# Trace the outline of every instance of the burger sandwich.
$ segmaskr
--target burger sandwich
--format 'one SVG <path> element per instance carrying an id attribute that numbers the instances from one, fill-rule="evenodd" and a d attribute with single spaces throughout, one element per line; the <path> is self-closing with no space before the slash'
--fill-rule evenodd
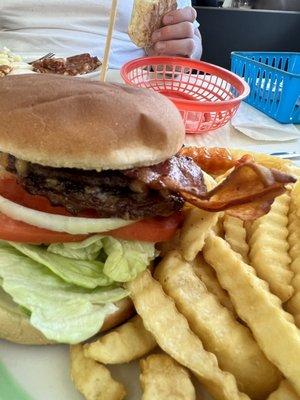
<path id="1" fill-rule="evenodd" d="M 130 317 L 134 310 L 124 283 L 130 281 L 151 265 L 158 253 L 156 244 L 171 239 L 182 223 L 184 206 L 187 202 L 209 211 L 231 210 L 234 215 L 251 218 L 267 211 L 275 196 L 283 192 L 285 184 L 294 181 L 290 176 L 258 166 L 248 159 L 242 160 L 220 185 L 208 192 L 205 183 L 205 175 L 195 161 L 186 155 L 187 148 L 182 150 L 185 134 L 181 116 L 171 101 L 154 91 L 54 75 L 9 76 L 0 83 L 0 337 L 16 342 L 30 344 L 63 343 L 77 343 L 87 340 L 101 330 L 109 329 Z"/>

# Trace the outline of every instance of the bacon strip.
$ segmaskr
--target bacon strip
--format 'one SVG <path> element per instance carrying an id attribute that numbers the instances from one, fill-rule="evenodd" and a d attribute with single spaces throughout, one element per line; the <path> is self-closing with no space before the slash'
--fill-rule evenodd
<path id="1" fill-rule="evenodd" d="M 212 148 L 204 147 L 183 147 L 180 151 L 180 155 L 191 157 L 195 162 L 198 165 L 206 172 L 210 174 L 219 175 L 224 173 L 237 165 L 237 160 L 234 158 L 229 150 L 225 148 L 220 148 L 216 147 Z"/>
<path id="2" fill-rule="evenodd" d="M 146 184 L 151 188 L 157 190 L 165 189 L 176 192 L 180 192 L 183 190 L 198 197 L 205 195 L 207 191 L 202 171 L 201 169 L 191 158 L 178 155 L 179 156 L 174 156 L 162 163 L 153 166 L 145 167 L 123 171 L 124 174 L 129 177 L 141 181 Z"/>
<path id="3" fill-rule="evenodd" d="M 150 187 L 157 190 L 166 189 L 177 192 L 188 202 L 202 209 L 213 212 L 228 210 L 228 213 L 241 219 L 246 220 L 253 220 L 268 212 L 274 199 L 285 191 L 285 185 L 297 181 L 291 176 L 275 170 L 266 168 L 253 162 L 247 157 L 245 157 L 238 161 L 234 170 L 227 176 L 225 180 L 208 193 L 204 183 L 203 174 L 201 168 L 189 158 L 179 155 L 173 157 L 165 162 L 158 165 L 131 170 L 124 172 L 129 177 L 138 179 L 146 184 Z"/>
<path id="4" fill-rule="evenodd" d="M 294 178 L 275 170 L 268 169 L 252 162 L 247 162 L 238 165 L 226 179 L 212 190 L 203 198 L 196 197 L 185 191 L 180 192 L 186 201 L 202 209 L 213 212 L 225 210 L 231 215 L 239 218 L 243 220 L 253 220 L 258 218 L 268 212 L 275 198 L 285 192 L 285 185 L 289 183 L 296 182 Z"/>

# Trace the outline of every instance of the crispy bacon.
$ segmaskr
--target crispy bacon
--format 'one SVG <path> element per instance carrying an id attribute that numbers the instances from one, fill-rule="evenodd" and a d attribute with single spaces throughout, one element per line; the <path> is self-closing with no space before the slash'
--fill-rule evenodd
<path id="1" fill-rule="evenodd" d="M 214 147 L 216 148 L 200 147 L 183 147 L 180 152 L 181 155 L 191 157 L 195 162 L 198 165 L 206 172 L 210 174 L 218 175 L 222 174 L 232 167 L 236 166 L 237 160 L 233 157 L 229 149 Z"/>
<path id="2" fill-rule="evenodd" d="M 228 175 L 226 179 L 212 190 L 207 192 L 204 185 L 202 170 L 190 158 L 179 155 L 175 156 L 163 163 L 158 165 L 131 170 L 124 172 L 127 176 L 138 179 L 156 190 L 166 189 L 177 192 L 188 202 L 202 209 L 214 212 L 226 210 L 232 215 L 240 218 L 244 220 L 253 220 L 268 212 L 275 197 L 276 197 L 284 192 L 286 184 L 295 182 L 295 179 L 291 176 L 278 171 L 266 168 L 251 161 L 250 157 L 244 157 L 238 161 L 234 170 Z"/>
<path id="3" fill-rule="evenodd" d="M 209 211 L 219 211 L 226 210 L 231 215 L 244 220 L 253 220 L 267 213 L 276 197 L 285 192 L 285 184 L 296 182 L 293 177 L 275 170 L 269 169 L 255 163 L 246 161 L 236 167 L 226 179 L 203 197 L 202 198 L 196 197 L 185 191 L 179 193 L 190 203 L 202 209 Z"/>
<path id="4" fill-rule="evenodd" d="M 185 189 L 185 191 L 198 197 L 206 194 L 206 188 L 202 171 L 201 169 L 191 158 L 178 155 L 170 158 L 164 162 L 153 166 L 145 167 L 123 171 L 126 176 L 141 181 L 146 184 L 151 188 L 156 190 L 167 189 L 175 192 L 179 192 Z"/>

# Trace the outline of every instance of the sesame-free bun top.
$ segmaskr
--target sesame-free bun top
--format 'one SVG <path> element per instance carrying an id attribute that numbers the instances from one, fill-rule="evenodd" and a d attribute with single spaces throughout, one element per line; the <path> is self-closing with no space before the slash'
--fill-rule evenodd
<path id="1" fill-rule="evenodd" d="M 169 99 L 151 90 L 136 88 L 120 84 L 105 83 L 72 77 L 43 74 L 10 76 L 0 79 L 0 151 L 11 154 L 20 159 L 52 167 L 66 167 L 92 170 L 113 169 L 124 169 L 155 164 L 165 160 L 177 152 L 182 146 L 185 132 L 183 122 L 179 112 Z"/>

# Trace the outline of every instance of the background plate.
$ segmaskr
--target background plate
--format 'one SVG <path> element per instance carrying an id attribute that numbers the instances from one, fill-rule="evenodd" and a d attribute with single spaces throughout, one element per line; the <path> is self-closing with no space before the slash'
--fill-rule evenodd
<path id="1" fill-rule="evenodd" d="M 17 55 L 21 56 L 23 60 L 24 61 L 28 63 L 32 61 L 36 60 L 40 58 L 46 54 L 38 53 L 21 52 L 16 54 Z M 94 71 L 87 74 L 79 75 L 76 76 L 76 77 L 88 79 L 96 79 L 100 76 L 99 75 L 101 68 L 101 66 Z M 55 57 L 60 57 L 64 58 L 70 56 L 72 55 L 70 55 L 56 54 Z"/>

